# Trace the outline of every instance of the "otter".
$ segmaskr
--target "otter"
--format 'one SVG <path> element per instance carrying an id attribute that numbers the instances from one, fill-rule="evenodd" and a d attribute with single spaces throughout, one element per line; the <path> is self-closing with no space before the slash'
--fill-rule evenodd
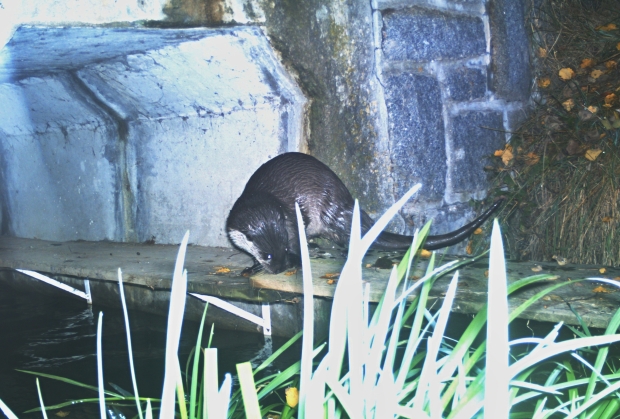
<path id="1" fill-rule="evenodd" d="M 231 209 L 226 224 L 227 233 L 234 246 L 256 259 L 252 271 L 262 269 L 275 275 L 299 264 L 300 246 L 295 213 L 295 201 L 299 204 L 306 232 L 308 238 L 322 237 L 342 246 L 348 245 L 354 205 L 354 199 L 344 184 L 330 168 L 312 156 L 296 152 L 289 152 L 277 156 L 259 167 L 247 183 L 244 190 Z M 446 247 L 460 242 L 474 232 L 501 204 L 501 198 L 475 220 L 461 228 L 446 234 L 427 237 L 423 248 L 430 250 Z M 373 244 L 373 248 L 386 249 L 408 249 L 412 243 L 412 236 L 382 232 Z M 374 222 L 368 214 L 361 210 L 361 229 L 364 234 L 370 229 Z"/>

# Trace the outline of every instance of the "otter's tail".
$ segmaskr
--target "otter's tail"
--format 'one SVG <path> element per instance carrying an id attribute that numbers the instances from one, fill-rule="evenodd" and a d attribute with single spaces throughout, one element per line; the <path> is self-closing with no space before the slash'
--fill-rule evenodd
<path id="1" fill-rule="evenodd" d="M 501 198 L 496 201 L 481 215 L 473 221 L 457 230 L 441 235 L 428 236 L 423 248 L 429 250 L 434 250 L 450 246 L 460 242 L 467 238 L 495 212 L 500 206 L 505 199 Z M 412 244 L 412 236 L 401 235 L 387 232 L 383 232 L 378 237 L 372 247 L 376 248 L 389 250 L 394 249 L 406 249 Z"/>

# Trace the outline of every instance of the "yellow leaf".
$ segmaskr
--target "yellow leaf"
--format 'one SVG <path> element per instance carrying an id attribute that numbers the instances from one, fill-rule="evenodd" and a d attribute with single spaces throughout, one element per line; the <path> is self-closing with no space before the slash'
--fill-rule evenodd
<path id="1" fill-rule="evenodd" d="M 428 250 L 424 249 L 421 249 L 419 252 L 419 256 L 426 258 L 429 258 L 432 254 L 433 253 Z"/>
<path id="2" fill-rule="evenodd" d="M 598 111 L 598 107 L 594 106 L 590 106 L 586 109 L 589 109 L 587 110 L 593 114 L 597 113 Z"/>
<path id="3" fill-rule="evenodd" d="M 539 57 L 543 58 L 547 57 L 547 50 L 545 48 L 541 47 L 539 47 L 538 53 Z"/>
<path id="4" fill-rule="evenodd" d="M 55 413 L 56 416 L 61 417 L 65 417 L 69 415 L 71 413 L 67 411 L 59 411 Z"/>
<path id="5" fill-rule="evenodd" d="M 616 49 L 619 50 L 620 50 L 620 42 L 616 45 Z"/>
<path id="6" fill-rule="evenodd" d="M 604 63 L 606 68 L 609 70 L 611 70 L 617 67 L 617 63 L 615 61 L 611 60 Z"/>
<path id="7" fill-rule="evenodd" d="M 585 154 L 585 158 L 589 160 L 589 161 L 593 161 L 597 159 L 597 157 L 601 154 L 602 150 L 598 149 L 588 149 Z"/>
<path id="8" fill-rule="evenodd" d="M 615 94 L 613 93 L 606 95 L 604 99 L 605 103 L 603 106 L 606 107 L 612 107 L 613 103 L 615 102 L 617 98 Z"/>
<path id="9" fill-rule="evenodd" d="M 478 235 L 482 234 L 483 231 L 482 228 L 477 228 L 473 233 L 474 235 Z"/>
<path id="10" fill-rule="evenodd" d="M 230 273 L 231 270 L 229 268 L 225 267 L 216 267 L 216 272 L 214 273 L 219 274 Z"/>
<path id="11" fill-rule="evenodd" d="M 612 217 L 603 217 L 602 220 L 602 222 L 606 223 L 610 223 L 613 219 Z"/>
<path id="12" fill-rule="evenodd" d="M 573 77 L 575 73 L 574 72 L 571 68 L 563 68 L 559 70 L 559 77 L 564 80 L 569 80 Z"/>
<path id="13" fill-rule="evenodd" d="M 562 103 L 562 105 L 566 110 L 567 111 L 571 111 L 575 104 L 574 100 L 571 98 Z"/>
<path id="14" fill-rule="evenodd" d="M 507 146 L 503 153 L 501 157 L 504 164 L 507 165 L 514 157 L 513 153 L 512 152 L 512 147 L 508 146 Z"/>
<path id="15" fill-rule="evenodd" d="M 600 268 L 599 271 L 599 273 L 604 274 L 606 272 L 606 268 Z"/>
<path id="16" fill-rule="evenodd" d="M 546 77 L 545 78 L 541 78 L 537 80 L 537 85 L 541 88 L 546 88 L 550 85 L 551 81 L 550 78 Z"/>
<path id="17" fill-rule="evenodd" d="M 290 387 L 285 390 L 286 401 L 288 406 L 292 408 L 296 407 L 298 403 L 299 399 L 299 393 L 297 388 L 293 387 Z"/>
<path id="18" fill-rule="evenodd" d="M 581 68 L 586 68 L 591 67 L 594 63 L 594 61 L 593 60 L 589 58 L 584 58 L 586 59 L 583 59 L 580 65 Z"/>
<path id="19" fill-rule="evenodd" d="M 468 255 L 471 255 L 473 253 L 472 242 L 473 241 L 469 241 L 467 245 L 465 250 Z"/>
<path id="20" fill-rule="evenodd" d="M 613 291 L 602 286 L 595 287 L 592 291 L 596 293 L 609 293 L 613 292 Z"/>
<path id="21" fill-rule="evenodd" d="M 590 74 L 590 76 L 594 79 L 598 79 L 603 73 L 603 71 L 596 69 L 598 70 L 593 70 Z"/>
<path id="22" fill-rule="evenodd" d="M 540 272 L 542 271 L 542 267 L 539 265 L 535 265 L 530 269 L 534 272 Z"/>
<path id="23" fill-rule="evenodd" d="M 616 30 L 617 28 L 617 26 L 613 23 L 609 23 L 609 24 L 602 26 L 600 26 L 596 28 L 597 30 L 608 31 Z"/>

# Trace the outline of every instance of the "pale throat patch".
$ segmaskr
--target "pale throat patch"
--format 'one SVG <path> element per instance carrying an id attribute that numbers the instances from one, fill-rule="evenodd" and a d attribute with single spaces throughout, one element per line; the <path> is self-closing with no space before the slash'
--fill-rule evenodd
<path id="1" fill-rule="evenodd" d="M 247 236 L 240 231 L 232 229 L 228 231 L 229 236 L 235 245 L 249 253 L 256 258 L 259 263 L 264 264 L 265 261 L 260 257 L 260 253 L 255 245 L 252 241 L 248 240 Z"/>

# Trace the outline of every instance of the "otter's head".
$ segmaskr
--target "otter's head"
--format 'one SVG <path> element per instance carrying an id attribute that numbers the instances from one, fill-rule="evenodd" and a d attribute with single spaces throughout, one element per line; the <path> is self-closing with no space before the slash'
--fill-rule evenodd
<path id="1" fill-rule="evenodd" d="M 246 252 L 255 258 L 267 272 L 274 274 L 280 273 L 289 268 L 289 237 L 286 223 L 287 219 L 283 206 L 274 196 L 267 194 L 247 198 L 242 197 L 237 200 L 230 213 L 227 222 L 227 233 L 233 244 L 238 248 Z"/>

